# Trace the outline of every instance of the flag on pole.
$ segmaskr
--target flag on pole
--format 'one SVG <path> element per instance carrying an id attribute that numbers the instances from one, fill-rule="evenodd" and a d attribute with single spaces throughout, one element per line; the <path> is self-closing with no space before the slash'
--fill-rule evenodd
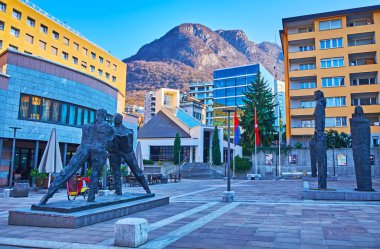
<path id="1" fill-rule="evenodd" d="M 234 112 L 234 143 L 235 147 L 239 142 L 240 140 L 240 134 L 241 136 L 240 131 L 239 122 L 236 112 Z"/>
<path id="2" fill-rule="evenodd" d="M 255 110 L 255 131 L 254 129 L 256 141 L 254 142 L 256 142 L 256 146 L 259 146 L 260 144 L 260 137 L 259 133 L 258 124 L 257 116 L 256 107 Z"/>

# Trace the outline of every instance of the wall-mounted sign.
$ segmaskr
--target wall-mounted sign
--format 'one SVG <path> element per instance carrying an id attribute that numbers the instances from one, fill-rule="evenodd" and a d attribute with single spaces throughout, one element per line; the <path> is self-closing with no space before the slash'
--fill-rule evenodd
<path id="1" fill-rule="evenodd" d="M 338 166 L 347 166 L 347 155 L 345 154 L 337 154 L 337 162 Z"/>
<path id="2" fill-rule="evenodd" d="M 292 164 L 297 164 L 297 155 L 292 154 L 290 155 L 289 156 L 289 163 Z"/>
<path id="3" fill-rule="evenodd" d="M 273 154 L 265 154 L 265 165 L 273 165 Z"/>

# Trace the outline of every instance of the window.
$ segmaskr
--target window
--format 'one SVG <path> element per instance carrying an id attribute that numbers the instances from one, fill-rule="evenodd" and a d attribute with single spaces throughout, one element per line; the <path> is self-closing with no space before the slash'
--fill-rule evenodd
<path id="1" fill-rule="evenodd" d="M 326 30 L 342 28 L 342 20 L 340 19 L 334 19 L 336 20 L 320 21 L 319 24 L 319 30 Z"/>
<path id="2" fill-rule="evenodd" d="M 76 110 L 76 106 L 74 105 L 69 105 L 69 109 L 68 122 L 69 125 L 75 125 Z"/>
<path id="3" fill-rule="evenodd" d="M 344 77 L 328 77 L 326 78 L 322 78 L 322 87 L 336 87 L 343 86 L 345 85 L 344 81 Z"/>
<path id="4" fill-rule="evenodd" d="M 83 47 L 82 50 L 83 54 L 87 56 L 88 52 L 88 49 Z"/>
<path id="5" fill-rule="evenodd" d="M 309 100 L 307 101 L 301 101 L 301 108 L 315 108 L 315 104 L 316 104 L 315 100 Z"/>
<path id="6" fill-rule="evenodd" d="M 93 72 L 95 71 L 95 67 L 92 65 L 90 65 L 90 71 Z"/>
<path id="7" fill-rule="evenodd" d="M 41 98 L 39 97 L 33 96 L 31 100 L 30 113 L 29 119 L 34 120 L 40 120 L 41 106 Z"/>
<path id="8" fill-rule="evenodd" d="M 6 12 L 6 4 L 0 1 L 0 9 L 1 11 Z"/>
<path id="9" fill-rule="evenodd" d="M 78 64 L 78 58 L 73 56 L 72 58 L 72 62 L 75 64 Z"/>
<path id="10" fill-rule="evenodd" d="M 13 9 L 12 16 L 17 19 L 20 20 L 21 20 L 21 16 L 22 16 L 21 12 L 15 9 Z"/>
<path id="11" fill-rule="evenodd" d="M 18 47 L 10 44 L 9 47 L 9 49 L 16 51 L 18 51 Z"/>
<path id="12" fill-rule="evenodd" d="M 301 52 L 306 51 L 310 51 L 315 50 L 314 45 L 301 45 L 303 46 L 299 46 L 299 51 Z"/>
<path id="13" fill-rule="evenodd" d="M 0 41 L 0 49 L 2 49 L 3 45 L 3 41 L 1 39 Z"/>
<path id="14" fill-rule="evenodd" d="M 321 59 L 321 68 L 326 68 L 339 67 L 343 67 L 344 65 L 344 59 L 343 57 L 340 57 L 336 58 L 331 58 Z"/>
<path id="15" fill-rule="evenodd" d="M 0 21 L 0 30 L 4 30 L 5 24 L 3 21 Z"/>
<path id="16" fill-rule="evenodd" d="M 313 63 L 308 63 L 304 64 L 300 64 L 299 66 L 299 70 L 310 70 L 315 69 L 315 64 Z"/>
<path id="17" fill-rule="evenodd" d="M 79 49 L 79 44 L 74 42 L 73 45 L 74 48 L 77 52 Z"/>
<path id="18" fill-rule="evenodd" d="M 51 106 L 51 100 L 46 98 L 42 98 L 42 106 L 41 117 L 41 121 L 48 121 L 50 120 Z"/>
<path id="19" fill-rule="evenodd" d="M 316 87 L 316 83 L 314 82 L 300 82 L 300 88 L 303 89 L 309 89 L 314 88 Z"/>
<path id="20" fill-rule="evenodd" d="M 377 104 L 377 98 L 375 97 L 363 97 L 361 98 L 353 98 L 352 101 L 352 106 L 365 105 L 373 105 Z"/>
<path id="21" fill-rule="evenodd" d="M 106 79 L 109 79 L 110 78 L 110 74 L 109 73 L 105 73 Z"/>
<path id="22" fill-rule="evenodd" d="M 96 54 L 93 52 L 91 52 L 91 57 L 92 59 L 96 59 Z"/>
<path id="23" fill-rule="evenodd" d="M 24 50 L 24 53 L 27 54 L 32 55 L 32 53 L 28 51 Z"/>
<path id="24" fill-rule="evenodd" d="M 29 106 L 30 96 L 26 95 L 21 95 L 20 101 L 19 114 L 19 118 L 28 118 L 28 114 Z"/>
<path id="25" fill-rule="evenodd" d="M 328 127 L 340 127 L 347 126 L 347 122 L 346 117 L 327 117 L 325 121 L 325 126 Z"/>
<path id="26" fill-rule="evenodd" d="M 48 33 L 48 27 L 42 24 L 40 26 L 40 31 L 46 34 Z"/>
<path id="27" fill-rule="evenodd" d="M 113 64 L 113 67 L 112 67 L 115 72 L 117 69 L 117 65 Z"/>
<path id="28" fill-rule="evenodd" d="M 103 57 L 99 56 L 99 62 L 102 63 L 103 63 L 104 60 Z"/>
<path id="29" fill-rule="evenodd" d="M 87 69 L 87 63 L 85 61 L 81 61 L 81 65 L 83 69 Z"/>
<path id="30" fill-rule="evenodd" d="M 67 37 L 63 37 L 63 44 L 69 46 L 69 41 L 70 41 Z"/>
<path id="31" fill-rule="evenodd" d="M 62 57 L 64 60 L 68 60 L 68 53 L 66 52 L 62 52 Z"/>
<path id="32" fill-rule="evenodd" d="M 112 82 L 116 83 L 114 82 L 116 82 L 116 77 L 114 76 L 112 76 Z"/>
<path id="33" fill-rule="evenodd" d="M 376 79 L 376 77 L 370 77 L 366 78 L 359 78 L 353 79 L 351 85 L 355 86 L 360 85 L 366 85 L 377 84 Z"/>
<path id="34" fill-rule="evenodd" d="M 326 98 L 326 107 L 331 107 L 346 106 L 346 98 L 344 97 L 329 97 L 331 98 Z"/>
<path id="35" fill-rule="evenodd" d="M 31 44 L 33 44 L 34 40 L 34 37 L 32 35 L 26 34 L 25 38 L 26 36 L 26 41 Z"/>
<path id="36" fill-rule="evenodd" d="M 27 17 L 27 24 L 31 27 L 35 27 L 35 20 L 30 17 Z"/>
<path id="37" fill-rule="evenodd" d="M 100 69 L 98 69 L 98 75 L 101 76 L 103 75 L 103 71 Z"/>
<path id="38" fill-rule="evenodd" d="M 110 67 L 110 61 L 106 60 L 106 66 L 109 67 Z"/>
<path id="39" fill-rule="evenodd" d="M 55 31 L 52 31 L 52 35 L 54 39 L 55 38 L 57 41 L 59 38 L 59 33 Z"/>
<path id="40" fill-rule="evenodd" d="M 13 36 L 18 37 L 19 37 L 20 33 L 20 30 L 14 27 L 11 27 L 11 31 L 10 32 Z"/>
<path id="41" fill-rule="evenodd" d="M 303 28 L 298 28 L 298 33 L 300 33 L 313 32 L 314 30 L 314 28 L 312 27 L 301 27 Z"/>
<path id="42" fill-rule="evenodd" d="M 315 127 L 315 121 L 313 120 L 302 120 L 301 123 L 301 127 L 304 128 L 311 128 Z"/>
<path id="43" fill-rule="evenodd" d="M 39 45 L 40 49 L 45 50 L 46 50 L 46 42 L 40 40 L 39 43 Z"/>
<path id="44" fill-rule="evenodd" d="M 343 47 L 343 38 L 336 38 L 332 39 L 322 40 L 320 42 L 320 49 L 324 49 L 337 48 Z"/>
<path id="45" fill-rule="evenodd" d="M 57 48 L 53 46 L 51 46 L 51 52 L 53 55 L 57 55 L 58 53 L 58 48 Z"/>

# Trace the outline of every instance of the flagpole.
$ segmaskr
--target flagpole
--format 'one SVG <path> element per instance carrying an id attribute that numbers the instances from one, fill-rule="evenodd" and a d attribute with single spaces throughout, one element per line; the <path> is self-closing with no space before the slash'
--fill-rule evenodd
<path id="1" fill-rule="evenodd" d="M 257 119 L 256 121 L 257 117 L 256 108 L 255 106 L 255 134 L 254 138 L 255 142 L 254 140 L 255 148 L 255 172 L 256 176 L 258 174 L 257 163 L 257 142 L 256 131 L 256 127 Z"/>
<path id="2" fill-rule="evenodd" d="M 278 106 L 279 116 L 279 144 L 278 164 L 278 168 L 279 172 L 278 171 L 278 176 L 281 177 L 281 134 L 282 122 L 281 115 L 280 106 Z"/>

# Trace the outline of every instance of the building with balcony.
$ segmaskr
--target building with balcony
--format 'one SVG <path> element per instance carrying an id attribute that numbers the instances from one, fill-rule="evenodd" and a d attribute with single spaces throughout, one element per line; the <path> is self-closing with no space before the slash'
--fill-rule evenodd
<path id="1" fill-rule="evenodd" d="M 199 82 L 197 83 L 190 83 L 190 88 L 189 95 L 193 97 L 202 101 L 206 106 L 206 124 L 212 126 L 213 124 L 213 82 Z"/>
<path id="2" fill-rule="evenodd" d="M 223 127 L 227 131 L 227 113 L 222 111 L 228 108 L 237 108 L 237 112 L 238 116 L 242 115 L 242 111 L 238 107 L 244 106 L 243 100 L 245 96 L 244 92 L 247 91 L 247 87 L 251 82 L 255 80 L 257 74 L 259 71 L 269 85 L 269 86 L 275 94 L 274 85 L 274 78 L 261 64 L 251 64 L 253 65 L 248 65 L 236 67 L 220 69 L 214 71 L 213 106 L 213 124 L 219 127 Z M 233 116 L 230 124 L 232 130 L 233 124 Z"/>
<path id="3" fill-rule="evenodd" d="M 156 111 L 156 96 L 154 91 L 149 91 L 145 93 L 144 102 L 144 124 L 145 124 L 155 115 Z"/>
<path id="4" fill-rule="evenodd" d="M 81 125 L 94 122 L 97 109 L 104 108 L 108 113 L 107 120 L 112 124 L 112 115 L 117 112 L 123 113 L 125 104 L 125 88 L 126 68 L 125 64 L 81 35 L 76 31 L 30 2 L 26 0 L 0 0 L 0 103 L 0 169 L 0 186 L 8 184 L 10 174 L 17 180 L 30 180 L 30 171 L 37 168 L 50 135 L 52 128 L 56 129 L 64 166 L 75 152 L 81 140 Z M 11 127 L 22 128 L 17 131 L 15 147 L 14 170 L 10 171 L 13 131 Z M 129 127 L 137 131 L 136 125 L 125 123 Z"/>
<path id="5" fill-rule="evenodd" d="M 315 103 L 313 93 L 317 90 L 323 91 L 327 101 L 326 114 L 326 129 L 332 129 L 350 134 L 349 119 L 354 111 L 355 106 L 359 105 L 363 107 L 366 117 L 371 121 L 372 145 L 379 145 L 380 130 L 379 79 L 379 71 L 380 67 L 378 63 L 380 50 L 380 5 L 373 6 L 292 17 L 282 19 L 283 28 L 280 32 L 284 55 L 286 93 L 287 143 L 292 145 L 299 141 L 306 146 L 314 131 L 313 115 Z"/>
<path id="6" fill-rule="evenodd" d="M 191 116 L 198 120 L 203 124 L 206 124 L 206 105 L 200 100 L 190 96 L 186 94 L 181 94 L 180 101 L 180 108 L 181 108 L 187 113 Z"/>
<path id="7" fill-rule="evenodd" d="M 51 15 L 34 4 L 27 0 L 0 0 L 0 53 L 8 49 L 10 49 L 33 55 L 58 63 L 76 70 L 105 82 L 111 86 L 118 89 L 118 112 L 123 112 L 125 104 L 126 78 L 126 64 L 113 56 L 108 51 L 93 43 L 71 27 Z M 2 72 L 5 73 L 4 67 Z"/>

